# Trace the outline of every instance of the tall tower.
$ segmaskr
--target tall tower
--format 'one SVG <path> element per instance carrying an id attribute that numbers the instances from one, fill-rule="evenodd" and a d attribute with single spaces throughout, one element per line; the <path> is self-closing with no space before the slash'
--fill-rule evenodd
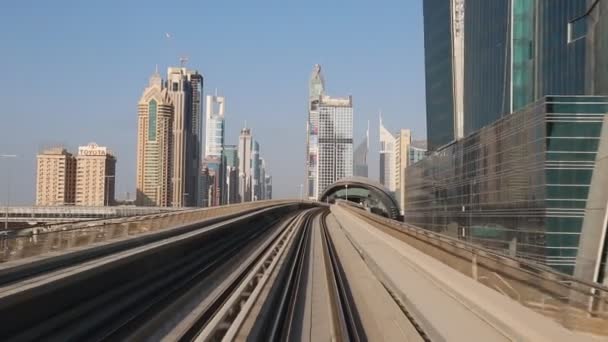
<path id="1" fill-rule="evenodd" d="M 225 101 L 224 97 L 215 95 L 216 96 L 207 95 L 206 100 L 206 124 L 205 122 L 206 131 L 205 157 L 216 156 L 221 156 L 224 144 L 225 128 L 224 129 L 225 121 Z"/>
<path id="2" fill-rule="evenodd" d="M 313 68 L 309 84 L 308 117 L 306 128 L 307 132 L 306 171 L 306 189 L 309 199 L 313 200 L 317 199 L 318 179 L 318 159 L 319 147 L 318 143 L 319 125 L 319 105 L 324 94 L 325 85 L 321 70 L 321 66 L 317 63 Z"/>
<path id="3" fill-rule="evenodd" d="M 243 128 L 239 137 L 238 154 L 239 190 L 240 202 L 249 202 L 252 198 L 252 139 L 251 130 L 248 128 Z"/>
<path id="4" fill-rule="evenodd" d="M 256 140 L 252 140 L 251 161 L 251 201 L 260 200 L 260 169 L 261 165 L 260 152 L 260 145 Z"/>
<path id="5" fill-rule="evenodd" d="M 343 178 L 353 176 L 353 116 L 352 97 L 340 98 L 332 98 L 328 96 L 322 96 L 318 108 L 318 159 L 317 186 L 315 196 L 319 195 L 331 184 Z"/>
<path id="6" fill-rule="evenodd" d="M 138 133 L 137 156 L 137 196 L 136 201 L 138 205 L 153 206 L 171 206 L 171 171 L 173 150 L 172 149 L 173 109 L 172 100 L 168 93 L 167 89 L 163 84 L 160 74 L 156 73 L 150 78 L 149 85 L 144 91 L 138 103 Z"/>
<path id="7" fill-rule="evenodd" d="M 176 207 L 191 206 L 195 205 L 198 193 L 197 185 L 200 167 L 200 127 L 201 97 L 203 78 L 197 71 L 187 69 L 183 67 L 168 67 L 167 85 L 168 93 L 172 101 L 174 109 L 174 115 L 172 135 L 173 154 L 172 159 L 172 205 Z"/>
<path id="8" fill-rule="evenodd" d="M 393 192 L 396 190 L 395 177 L 396 164 L 395 151 L 396 139 L 383 125 L 381 115 L 379 119 L 380 155 L 380 183 Z"/>

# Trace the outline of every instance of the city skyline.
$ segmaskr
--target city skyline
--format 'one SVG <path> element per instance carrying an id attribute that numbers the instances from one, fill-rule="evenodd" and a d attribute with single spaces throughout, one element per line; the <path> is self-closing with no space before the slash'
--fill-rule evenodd
<path id="1" fill-rule="evenodd" d="M 332 80 L 328 93 L 351 93 L 357 98 L 354 133 L 355 139 L 364 135 L 366 120 L 372 120 L 380 106 L 384 111 L 387 123 L 395 127 L 412 127 L 414 132 L 424 132 L 424 104 L 404 105 L 421 98 L 424 90 L 418 84 L 423 80 L 422 21 L 421 5 L 394 3 L 370 17 L 371 4 L 353 3 L 347 11 L 349 15 L 334 19 L 342 23 L 341 27 L 321 25 L 312 30 L 342 33 L 347 31 L 362 38 L 361 43 L 366 52 L 352 57 L 349 63 L 343 63 L 343 56 L 351 50 L 331 47 L 329 40 L 310 39 L 306 11 L 320 4 L 308 3 L 298 10 L 273 8 L 271 12 L 244 3 L 242 7 L 256 15 L 243 17 L 242 12 L 229 14 L 221 10 L 222 4 L 212 4 L 222 16 L 221 21 L 244 21 L 242 25 L 249 24 L 253 34 L 273 32 L 263 18 L 282 14 L 281 22 L 293 24 L 298 38 L 306 46 L 313 46 L 313 40 L 322 49 L 301 54 L 301 48 L 285 41 L 281 33 L 272 33 L 262 40 L 264 48 L 239 43 L 251 39 L 250 34 L 240 38 L 232 31 L 220 32 L 212 28 L 216 18 L 201 20 L 203 27 L 191 33 L 193 25 L 183 18 L 169 20 L 171 39 L 165 38 L 163 28 L 144 31 L 134 30 L 131 20 L 143 20 L 129 17 L 128 29 L 123 23 L 135 6 L 118 4 L 116 13 L 105 10 L 92 12 L 78 4 L 69 5 L 82 12 L 81 16 L 61 21 L 42 31 L 35 18 L 66 8 L 67 4 L 59 2 L 47 8 L 44 4 L 32 11 L 17 4 L 3 4 L 3 13 L 13 13 L 1 25 L 8 25 L 1 34 L 9 52 L 0 57 L 3 62 L 15 66 L 5 76 L 14 86 L 0 85 L 6 116 L 12 117 L 0 136 L 1 153 L 17 154 L 19 158 L 1 161 L 10 166 L 11 202 L 17 204 L 33 204 L 35 189 L 35 157 L 41 146 L 62 145 L 72 151 L 83 141 L 98 141 L 116 152 L 122 162 L 117 165 L 117 198 L 124 198 L 127 191 L 135 198 L 135 162 L 136 141 L 133 136 L 137 123 L 133 116 L 134 106 L 147 79 L 158 63 L 160 71 L 179 63 L 179 56 L 186 55 L 190 58 L 185 67 L 198 69 L 205 78 L 205 93 L 217 87 L 231 100 L 230 115 L 226 129 L 226 142 L 236 144 L 242 123 L 246 120 L 264 149 L 264 158 L 272 168 L 285 162 L 284 173 L 273 173 L 273 195 L 278 198 L 297 197 L 302 180 L 301 153 L 286 155 L 279 151 L 284 146 L 294 151 L 304 151 L 303 117 L 305 110 L 302 99 L 311 65 L 319 63 L 326 67 Z M 53 108 L 49 114 L 37 100 L 31 106 L 21 106 L 24 97 L 16 91 L 33 70 L 43 71 L 45 76 L 36 83 L 28 85 L 29 97 L 44 99 L 45 108 Z M 37 31 L 38 39 L 56 41 L 55 36 L 70 36 L 72 31 L 79 31 L 73 36 L 79 43 L 58 49 L 39 40 L 22 39 Z M 372 129 L 369 166 L 372 179 L 377 177 L 376 137 Z M 210 40 L 219 57 L 205 54 L 207 43 L 197 38 L 198 32 L 217 33 Z M 88 87 L 68 87 L 79 82 L 80 74 L 67 72 L 75 68 L 86 69 Z M 113 34 L 99 19 L 111 17 L 118 21 L 117 28 L 122 34 Z M 90 102 L 101 102 L 100 89 L 113 100 L 101 109 L 90 107 Z M 268 56 L 268 46 L 272 50 L 288 48 L 279 63 Z M 400 36 L 411 31 L 410 42 L 397 44 L 390 38 Z M 62 105 L 66 92 L 56 92 L 60 88 L 70 89 L 72 100 L 69 106 Z M 383 26 L 357 27 L 363 17 L 371 23 L 383 21 Z M 68 54 L 88 57 L 70 61 L 57 59 Z M 156 15 L 163 12 L 160 8 L 148 8 L 141 14 Z M 33 60 L 22 57 L 29 55 L 26 51 L 48 58 Z M 200 7 L 182 4 L 205 17 L 208 11 L 199 11 Z M 383 64 L 382 73 L 372 72 L 374 65 Z M 19 139 L 26 132 L 34 134 L 29 140 Z M 7 187 L 2 183 L 0 192 L 4 193 Z M 371 36 L 387 37 L 380 41 Z M 322 17 L 334 17 L 321 12 Z M 28 122 L 35 117 L 34 126 Z M 412 44 L 417 52 L 412 55 Z M 4 166 L 0 172 L 5 177 Z"/>

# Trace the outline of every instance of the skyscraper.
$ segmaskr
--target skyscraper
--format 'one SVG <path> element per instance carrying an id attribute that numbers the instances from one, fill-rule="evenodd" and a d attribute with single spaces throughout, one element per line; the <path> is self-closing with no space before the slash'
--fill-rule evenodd
<path id="1" fill-rule="evenodd" d="M 354 152 L 354 175 L 362 177 L 368 177 L 368 161 L 367 161 L 369 150 L 369 120 L 365 138 L 357 147 Z"/>
<path id="2" fill-rule="evenodd" d="M 200 164 L 200 114 L 201 106 L 200 102 L 202 87 L 202 76 L 196 71 L 187 69 L 183 67 L 169 67 L 167 81 L 168 94 L 172 101 L 174 111 L 173 115 L 172 140 L 173 153 L 172 158 L 172 205 L 176 207 L 189 206 L 195 206 L 198 192 L 197 186 Z"/>
<path id="3" fill-rule="evenodd" d="M 150 79 L 148 87 L 144 91 L 138 103 L 138 133 L 137 156 L 137 196 L 136 201 L 137 205 L 154 206 L 171 206 L 171 169 L 173 153 L 172 137 L 173 121 L 173 105 L 167 89 L 163 83 L 160 75 L 157 71 Z"/>
<path id="4" fill-rule="evenodd" d="M 74 205 L 75 201 L 76 173 L 76 160 L 73 155 L 63 148 L 59 147 L 45 150 L 37 156 L 36 206 L 47 206 Z"/>
<path id="5" fill-rule="evenodd" d="M 309 100 L 307 127 L 307 145 L 306 159 L 307 193 L 309 199 L 316 200 L 326 187 L 339 179 L 353 175 L 353 141 L 352 137 L 353 123 L 352 97 L 340 98 L 333 98 L 325 95 L 324 90 L 325 86 L 324 79 L 321 73 L 321 66 L 317 64 L 313 69 L 309 84 Z"/>
<path id="6" fill-rule="evenodd" d="M 318 106 L 318 161 L 317 186 L 315 196 L 322 193 L 326 187 L 339 180 L 345 177 L 353 176 L 353 116 L 352 97 L 340 98 L 334 98 L 327 96 L 321 96 Z"/>
<path id="7" fill-rule="evenodd" d="M 464 63 L 464 34 L 465 0 L 423 0 L 426 91 L 427 127 L 427 136 L 429 140 L 429 149 L 433 150 L 463 136 L 464 125 L 463 121 L 464 105 L 463 101 Z"/>
<path id="8" fill-rule="evenodd" d="M 307 128 L 306 175 L 306 190 L 309 199 L 313 200 L 317 199 L 318 193 L 317 191 L 318 187 L 319 141 L 319 106 L 321 99 L 324 94 L 324 79 L 321 72 L 321 66 L 317 64 L 313 67 L 313 71 L 309 83 L 308 116 L 306 128 Z"/>
<path id="9" fill-rule="evenodd" d="M 213 95 L 207 95 L 206 100 L 206 134 L 205 155 L 206 157 L 213 156 L 221 156 L 224 145 L 225 105 L 224 97 Z"/>
<path id="10" fill-rule="evenodd" d="M 251 132 L 250 128 L 243 128 L 239 137 L 238 154 L 238 160 L 239 164 L 238 168 L 239 176 L 239 195 L 241 202 L 248 202 L 252 200 L 252 181 L 253 183 L 252 174 L 252 145 L 253 147 Z"/>
<path id="11" fill-rule="evenodd" d="M 225 182 L 224 184 L 225 188 L 224 203 L 227 204 L 239 203 L 238 186 L 238 168 L 239 162 L 237 145 L 225 145 L 223 151 L 223 160 L 225 168 Z"/>
<path id="12" fill-rule="evenodd" d="M 267 200 L 271 200 L 272 198 L 272 176 L 270 175 L 266 175 L 265 180 L 265 188 L 266 186 L 265 195 L 266 193 L 265 199 Z"/>
<path id="13" fill-rule="evenodd" d="M 105 147 L 93 143 L 79 147 L 76 159 L 76 184 L 75 201 L 76 205 L 87 206 L 106 206 L 114 204 L 115 193 L 116 157 Z"/>
<path id="14" fill-rule="evenodd" d="M 379 121 L 380 154 L 379 167 L 379 182 L 394 193 L 396 189 L 396 157 L 395 152 L 396 140 L 392 133 L 383 126 L 381 115 Z"/>
<path id="15" fill-rule="evenodd" d="M 251 163 L 251 201 L 260 199 L 260 170 L 261 166 L 260 151 L 260 145 L 256 140 L 252 140 Z"/>
<path id="16" fill-rule="evenodd" d="M 403 214 L 404 209 L 405 183 L 405 169 L 410 165 L 410 149 L 412 138 L 411 130 L 407 129 L 401 129 L 398 133 L 395 138 L 395 171 L 394 175 L 395 179 L 395 195 L 400 205 L 401 214 Z"/>

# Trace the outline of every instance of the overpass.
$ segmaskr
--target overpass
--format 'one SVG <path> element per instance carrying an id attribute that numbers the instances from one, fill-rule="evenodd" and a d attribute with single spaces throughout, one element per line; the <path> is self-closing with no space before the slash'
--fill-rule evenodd
<path id="1" fill-rule="evenodd" d="M 297 340 L 382 341 L 592 341 L 608 338 L 608 288 L 579 280 L 544 267 L 376 215 L 344 201 L 338 201 L 333 205 L 303 201 L 264 201 L 79 224 L 48 231 L 33 230 L 4 240 L 0 256 L 0 315 L 3 319 L 0 340 L 35 340 L 46 339 L 69 340 L 243 340 L 276 341 Z"/>

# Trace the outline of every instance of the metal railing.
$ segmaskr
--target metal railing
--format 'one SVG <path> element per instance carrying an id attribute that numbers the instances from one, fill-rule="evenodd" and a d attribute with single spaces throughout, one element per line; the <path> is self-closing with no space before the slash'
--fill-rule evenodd
<path id="1" fill-rule="evenodd" d="M 27 258 L 39 258 L 45 255 L 61 253 L 71 249 L 79 249 L 112 241 L 130 238 L 135 236 L 211 219 L 282 204 L 296 202 L 287 200 L 271 200 L 269 201 L 259 201 L 207 208 L 182 210 L 149 215 L 74 223 L 47 226 L 21 230 L 14 235 L 8 235 L 0 236 L 0 268 L 8 262 L 21 261 Z"/>

